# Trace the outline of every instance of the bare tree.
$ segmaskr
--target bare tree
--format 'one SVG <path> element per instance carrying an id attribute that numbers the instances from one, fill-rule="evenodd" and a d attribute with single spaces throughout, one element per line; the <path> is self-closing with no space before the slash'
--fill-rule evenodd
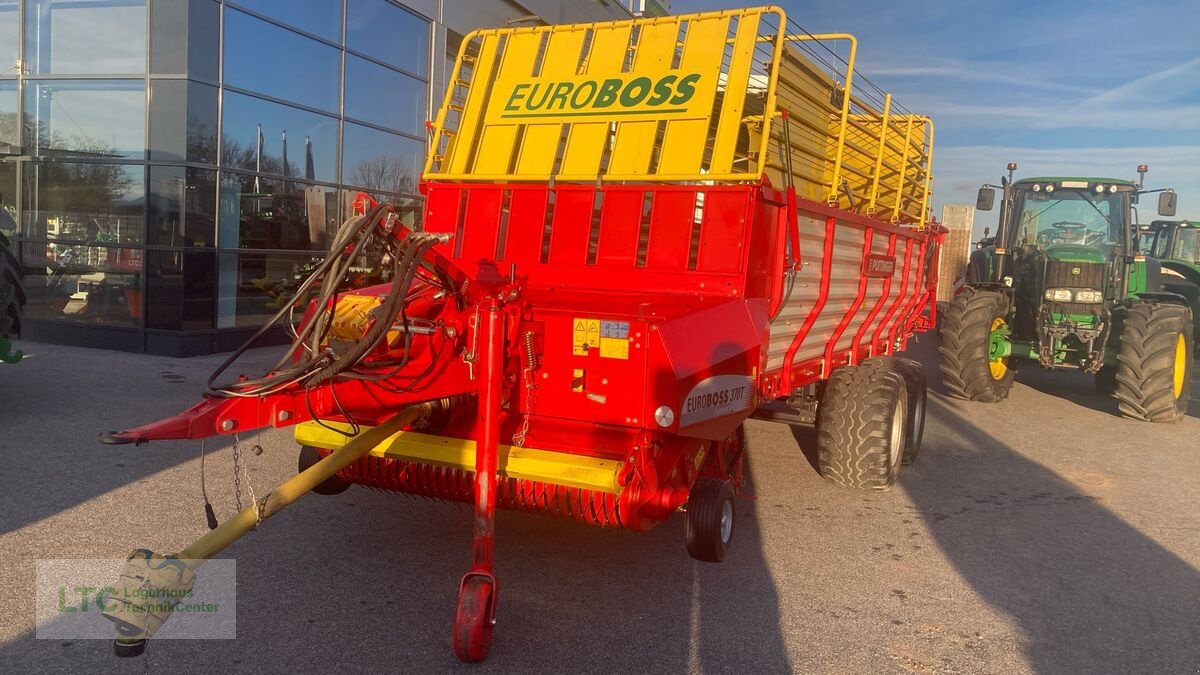
<path id="1" fill-rule="evenodd" d="M 402 158 L 392 156 L 380 155 L 362 161 L 352 170 L 349 182 L 372 191 L 396 193 L 412 193 L 415 188 L 415 179 L 413 167 Z"/>

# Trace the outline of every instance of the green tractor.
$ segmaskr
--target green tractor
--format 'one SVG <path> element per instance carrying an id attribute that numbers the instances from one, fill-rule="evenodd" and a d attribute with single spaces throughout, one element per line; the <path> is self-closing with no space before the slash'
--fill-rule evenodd
<path id="1" fill-rule="evenodd" d="M 1185 297 L 1191 307 L 1193 316 L 1193 337 L 1200 332 L 1200 222 L 1181 220 L 1156 220 L 1142 230 L 1142 251 L 1158 260 L 1162 265 L 1163 290 Z"/>
<path id="2" fill-rule="evenodd" d="M 1174 216 L 1177 195 L 1170 189 L 1144 190 L 1145 165 L 1138 167 L 1140 180 L 1057 177 L 1012 180 L 1017 165 L 1011 162 L 1000 186 L 986 185 L 980 189 L 976 208 L 990 211 L 1000 188 L 1002 199 L 996 236 L 971 254 L 964 291 L 956 296 L 942 315 L 941 344 L 943 382 L 952 396 L 975 401 L 1001 401 L 1009 395 L 1018 361 L 1029 360 L 1051 370 L 1079 370 L 1095 375 L 1098 390 L 1114 395 L 1122 415 L 1143 421 L 1172 422 L 1185 415 L 1189 403 L 1194 329 L 1188 298 L 1165 289 L 1160 262 L 1141 253 L 1135 207 L 1141 194 L 1158 193 L 1158 214 Z"/>

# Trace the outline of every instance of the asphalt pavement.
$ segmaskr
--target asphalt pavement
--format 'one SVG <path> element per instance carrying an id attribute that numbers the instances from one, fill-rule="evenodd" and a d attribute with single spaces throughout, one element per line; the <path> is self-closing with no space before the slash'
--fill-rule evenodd
<path id="1" fill-rule="evenodd" d="M 336 497 L 307 496 L 226 551 L 237 563 L 237 640 L 154 641 L 141 660 L 115 660 L 106 641 L 34 639 L 34 561 L 55 558 L 120 558 L 136 547 L 175 551 L 206 530 L 199 481 L 199 443 L 172 442 L 107 448 L 95 442 L 97 432 L 150 422 L 191 405 L 220 356 L 176 359 L 27 343 L 28 360 L 0 370 L 0 668 L 6 672 L 588 672 L 1017 673 L 1105 672 L 1190 673 L 1200 672 L 1200 381 L 1194 382 L 1190 415 L 1176 425 L 1151 425 L 1121 419 L 1112 400 L 1096 395 L 1087 376 L 1022 369 L 1009 401 L 975 405 L 947 398 L 936 383 L 936 358 L 930 335 L 913 349 L 933 374 L 928 425 L 920 457 L 888 494 L 857 493 L 822 481 L 814 467 L 814 432 L 755 420 L 748 423 L 752 485 L 738 512 L 733 549 L 723 565 L 696 563 L 685 554 L 681 516 L 645 534 L 606 530 L 530 515 L 502 513 L 498 520 L 499 615 L 491 655 L 485 664 L 463 667 L 451 653 L 451 626 L 458 581 L 468 564 L 470 514 L 465 507 L 354 488 Z M 250 458 L 250 478 L 260 492 L 294 474 L 297 450 L 286 429 L 242 436 L 265 451 Z M 208 443 L 208 489 L 219 517 L 234 513 L 232 455 L 227 441 Z M 244 372 L 267 366 L 275 350 L 252 351 Z"/>

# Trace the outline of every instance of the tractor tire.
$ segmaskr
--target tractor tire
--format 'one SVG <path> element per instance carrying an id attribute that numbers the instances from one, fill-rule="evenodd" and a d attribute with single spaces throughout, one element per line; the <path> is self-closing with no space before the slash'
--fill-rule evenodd
<path id="1" fill-rule="evenodd" d="M 686 511 L 685 540 L 687 551 L 692 558 L 700 561 L 718 563 L 725 559 L 733 536 L 736 511 L 734 501 L 735 493 L 731 481 L 711 478 L 700 478 L 695 481 L 688 498 Z"/>
<path id="2" fill-rule="evenodd" d="M 943 326 L 939 350 L 942 356 L 941 370 L 944 385 L 951 396 L 972 401 L 995 402 L 1006 399 L 1011 389 L 1015 373 L 1008 357 L 994 361 L 989 360 L 989 343 L 991 331 L 1008 322 L 1009 302 L 1002 293 L 969 288 L 954 299 L 942 316 Z"/>
<path id="3" fill-rule="evenodd" d="M 862 490 L 883 491 L 890 489 L 897 481 L 906 443 L 906 431 L 908 424 L 908 396 L 904 377 L 888 368 L 847 366 L 834 371 L 827 383 L 818 411 L 817 430 L 817 449 L 820 474 L 835 484 Z"/>
<path id="4" fill-rule="evenodd" d="M 863 367 L 881 367 L 897 373 L 905 380 L 907 396 L 907 413 L 904 450 L 902 457 L 902 464 L 907 465 L 915 462 L 923 439 L 927 401 L 927 378 L 921 364 L 911 359 L 893 356 L 873 357 L 862 363 Z"/>
<path id="5" fill-rule="evenodd" d="M 352 484 L 335 475 L 317 485 L 312 491 L 317 494 L 324 495 L 337 495 L 349 488 Z M 315 447 L 305 445 L 301 445 L 298 460 L 298 472 L 303 472 L 323 458 Z"/>
<path id="6" fill-rule="evenodd" d="M 27 299 L 22 283 L 22 270 L 9 241 L 4 235 L 0 233 L 0 338 L 20 335 L 22 309 Z"/>
<path id="7" fill-rule="evenodd" d="M 1189 406 L 1193 361 L 1193 326 L 1189 309 L 1180 305 L 1142 301 L 1125 309 L 1116 369 L 1116 397 L 1120 412 L 1127 417 L 1148 422 L 1175 422 L 1185 415 Z"/>

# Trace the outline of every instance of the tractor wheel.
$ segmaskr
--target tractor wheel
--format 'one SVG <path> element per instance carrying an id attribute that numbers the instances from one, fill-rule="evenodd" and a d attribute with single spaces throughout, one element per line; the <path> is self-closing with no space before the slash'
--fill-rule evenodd
<path id="1" fill-rule="evenodd" d="M 491 582 L 482 576 L 472 576 L 465 581 L 461 587 L 457 605 L 453 635 L 453 642 L 455 654 L 461 661 L 469 663 L 484 661 L 490 648 L 494 626 L 492 605 L 494 589 Z"/>
<path id="2" fill-rule="evenodd" d="M 927 399 L 927 379 L 922 365 L 914 360 L 892 356 L 870 358 L 861 365 L 865 367 L 883 367 L 899 374 L 905 381 L 907 396 L 907 415 L 905 433 L 906 440 L 902 457 L 902 464 L 906 465 L 914 463 L 919 453 L 924 431 Z"/>
<path id="3" fill-rule="evenodd" d="M 1120 411 L 1124 416 L 1144 421 L 1159 422 L 1174 422 L 1186 414 L 1189 404 L 1192 372 L 1193 326 L 1188 308 L 1179 305 L 1139 301 L 1125 311 L 1117 362 L 1115 397 Z"/>
<path id="4" fill-rule="evenodd" d="M 898 373 L 886 368 L 848 366 L 835 371 L 828 381 L 818 410 L 817 433 L 818 462 L 821 474 L 836 484 L 859 489 L 881 491 L 890 489 L 897 479 L 906 444 L 908 420 L 908 397 L 904 378 Z"/>
<path id="5" fill-rule="evenodd" d="M 1009 304 L 1005 296 L 997 292 L 969 289 L 955 298 L 942 316 L 943 328 L 939 350 L 942 356 L 941 370 L 945 387 L 952 396 L 973 401 L 993 402 L 1007 399 L 1016 372 L 1010 363 L 1010 357 L 991 358 L 990 349 L 993 333 L 1007 329 Z"/>
<path id="6" fill-rule="evenodd" d="M 720 563 L 725 559 L 734 532 L 735 516 L 734 489 L 729 480 L 700 478 L 695 481 L 687 500 L 685 531 L 686 546 L 690 556 L 698 561 Z"/>
<path id="7" fill-rule="evenodd" d="M 318 484 L 313 490 L 314 493 L 322 495 L 337 495 L 349 488 L 352 484 L 335 475 Z M 298 461 L 298 472 L 303 472 L 323 458 L 315 448 L 307 445 L 301 445 Z"/>
<path id="8" fill-rule="evenodd" d="M 0 338 L 19 335 L 21 324 L 21 312 L 27 298 L 22 283 L 22 271 L 8 240 L 4 235 L 0 233 Z"/>

